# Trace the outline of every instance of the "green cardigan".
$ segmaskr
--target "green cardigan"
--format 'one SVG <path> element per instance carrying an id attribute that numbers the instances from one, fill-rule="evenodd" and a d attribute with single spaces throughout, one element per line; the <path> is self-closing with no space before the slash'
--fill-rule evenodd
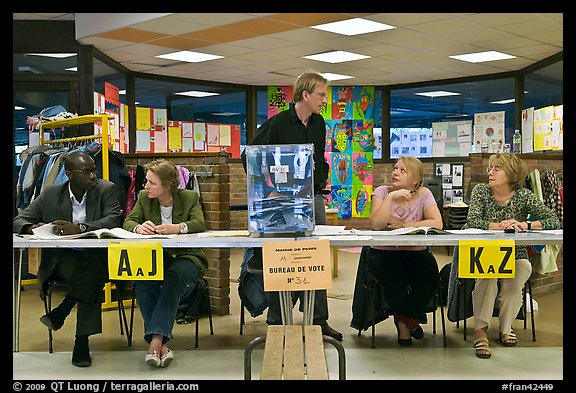
<path id="1" fill-rule="evenodd" d="M 195 191 L 179 189 L 173 195 L 172 223 L 178 224 L 184 222 L 188 228 L 188 233 L 204 232 L 205 228 L 205 223 L 202 208 L 199 199 L 199 195 Z M 141 190 L 138 195 L 137 201 L 134 207 L 125 220 L 123 226 L 125 230 L 132 231 L 138 225 L 148 220 L 152 221 L 156 225 L 160 225 L 162 221 L 160 206 L 158 199 L 154 198 L 149 198 L 146 190 Z M 201 270 L 206 270 L 208 266 L 208 261 L 202 249 L 196 248 L 173 248 L 165 250 L 174 256 L 188 259 L 196 264 Z"/>

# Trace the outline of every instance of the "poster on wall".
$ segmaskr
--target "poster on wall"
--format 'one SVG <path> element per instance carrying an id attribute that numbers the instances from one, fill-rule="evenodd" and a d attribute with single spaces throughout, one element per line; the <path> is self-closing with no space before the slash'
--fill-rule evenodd
<path id="1" fill-rule="evenodd" d="M 505 115 L 505 111 L 500 111 L 496 112 L 491 112 L 474 114 L 474 142 L 475 152 L 487 152 L 491 153 L 502 152 L 504 151 L 504 145 Z"/>
<path id="2" fill-rule="evenodd" d="M 438 122 L 432 123 L 432 157 L 456 157 L 467 156 L 470 152 L 472 144 L 472 121 L 450 121 L 446 122 Z"/>
<path id="3" fill-rule="evenodd" d="M 553 150 L 563 150 L 563 105 L 557 106 L 550 106 L 538 109 L 534 111 L 534 151 Z"/>
<path id="4" fill-rule="evenodd" d="M 534 151 L 533 137 L 534 133 L 534 107 L 533 107 L 522 110 L 521 134 L 522 136 L 522 153 L 530 153 Z"/>
<path id="5" fill-rule="evenodd" d="M 269 118 L 280 112 L 288 109 L 293 97 L 293 86 L 268 86 L 268 118 Z"/>

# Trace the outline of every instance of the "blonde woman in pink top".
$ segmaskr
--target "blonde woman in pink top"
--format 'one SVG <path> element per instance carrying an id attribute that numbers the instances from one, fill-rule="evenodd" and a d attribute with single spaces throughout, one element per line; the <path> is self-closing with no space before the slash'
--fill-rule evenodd
<path id="1" fill-rule="evenodd" d="M 426 319 L 424 309 L 437 290 L 439 272 L 435 256 L 424 246 L 375 246 L 370 248 L 367 257 L 368 270 L 382 283 L 384 297 L 391 306 L 398 335 L 398 343 L 403 346 L 412 346 L 412 338 L 422 339 L 424 334 L 420 323 Z M 372 230 L 390 230 L 405 227 L 419 227 L 424 226 L 442 228 L 442 217 L 431 191 L 422 185 L 424 169 L 420 160 L 410 156 L 398 158 L 391 175 L 389 184 L 376 188 L 373 193 L 370 221 Z"/>

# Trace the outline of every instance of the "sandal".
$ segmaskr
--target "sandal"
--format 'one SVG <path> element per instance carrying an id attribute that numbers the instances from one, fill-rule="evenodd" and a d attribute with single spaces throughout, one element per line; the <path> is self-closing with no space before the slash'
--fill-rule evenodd
<path id="1" fill-rule="evenodd" d="M 474 340 L 474 346 L 476 353 L 476 357 L 483 359 L 489 359 L 491 356 L 491 350 L 489 344 L 488 338 L 486 337 L 479 337 Z"/>
<path id="2" fill-rule="evenodd" d="M 516 335 L 513 330 L 509 333 L 499 333 L 500 337 L 500 340 L 504 346 L 509 347 L 514 347 L 516 346 L 518 341 Z"/>

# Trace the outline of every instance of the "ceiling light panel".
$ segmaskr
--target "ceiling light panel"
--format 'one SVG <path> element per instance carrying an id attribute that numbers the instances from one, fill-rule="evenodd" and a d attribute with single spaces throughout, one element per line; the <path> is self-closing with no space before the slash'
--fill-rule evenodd
<path id="1" fill-rule="evenodd" d="M 181 92 L 173 93 L 177 95 L 181 95 L 193 97 L 198 97 L 198 98 L 211 96 L 220 95 L 219 93 L 208 92 L 196 91 L 184 91 L 186 92 Z"/>
<path id="2" fill-rule="evenodd" d="M 358 60 L 370 58 L 370 56 L 367 56 L 350 52 L 342 51 L 331 51 L 333 52 L 328 52 L 311 55 L 305 56 L 302 58 L 308 59 L 330 63 L 338 63 Z"/>
<path id="3" fill-rule="evenodd" d="M 188 62 L 194 63 L 206 61 L 223 58 L 222 56 L 190 51 L 179 51 L 177 52 L 169 53 L 162 55 L 154 56 L 160 58 Z"/>
<path id="4" fill-rule="evenodd" d="M 475 63 L 485 62 L 499 60 L 509 59 L 516 58 L 516 56 L 514 56 L 499 52 L 495 51 L 489 51 L 483 52 L 473 53 L 462 55 L 449 56 L 450 58 L 468 62 Z"/>
<path id="5" fill-rule="evenodd" d="M 433 91 L 431 92 L 413 93 L 416 95 L 426 96 L 432 98 L 449 96 L 460 95 L 460 93 L 444 91 Z"/>
<path id="6" fill-rule="evenodd" d="M 313 26 L 310 28 L 331 32 L 348 36 L 352 36 L 357 35 L 392 29 L 396 28 L 393 26 L 360 18 L 354 18 L 352 19 Z"/>

